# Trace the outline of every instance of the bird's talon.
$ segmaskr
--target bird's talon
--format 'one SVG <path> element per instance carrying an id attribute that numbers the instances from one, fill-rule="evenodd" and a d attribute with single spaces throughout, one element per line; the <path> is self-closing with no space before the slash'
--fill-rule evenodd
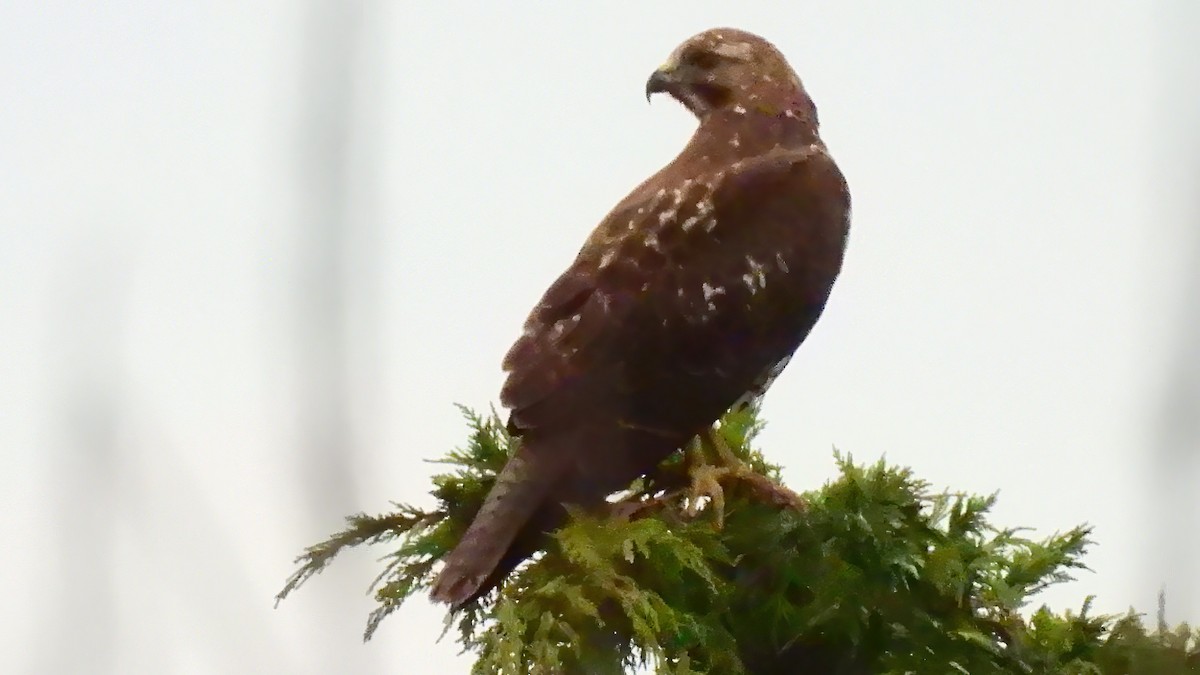
<path id="1" fill-rule="evenodd" d="M 703 497 L 707 497 L 719 530 L 723 525 L 725 504 L 724 493 L 721 481 L 727 478 L 731 472 L 728 467 L 712 465 L 704 461 L 703 457 L 696 453 L 690 457 L 692 465 L 689 469 L 691 483 L 687 493 L 685 513 L 690 517 L 694 517 L 699 514 Z"/>

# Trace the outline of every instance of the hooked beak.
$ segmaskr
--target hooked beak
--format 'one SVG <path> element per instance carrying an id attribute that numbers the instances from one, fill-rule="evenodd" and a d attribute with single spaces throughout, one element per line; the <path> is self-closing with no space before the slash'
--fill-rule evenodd
<path id="1" fill-rule="evenodd" d="M 669 60 L 652 73 L 645 84 L 645 92 L 648 102 L 654 93 L 667 93 L 678 99 L 684 98 L 692 88 L 705 85 L 707 76 L 705 72 L 695 66 L 688 64 L 679 64 Z"/>
<path id="2" fill-rule="evenodd" d="M 694 65 L 677 63 L 673 60 L 665 63 L 652 73 L 646 83 L 645 90 L 647 101 L 654 93 L 668 93 L 678 98 L 689 88 L 705 83 L 706 73 Z"/>
<path id="3" fill-rule="evenodd" d="M 645 94 L 648 103 L 653 94 L 668 92 L 679 83 L 676 74 L 679 69 L 669 64 L 666 64 L 653 72 L 645 83 Z"/>

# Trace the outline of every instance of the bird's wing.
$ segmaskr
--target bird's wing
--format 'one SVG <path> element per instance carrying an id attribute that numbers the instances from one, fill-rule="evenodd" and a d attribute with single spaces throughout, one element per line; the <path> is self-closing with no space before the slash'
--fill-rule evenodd
<path id="1" fill-rule="evenodd" d="M 607 217 L 577 259 L 547 290 L 503 362 L 508 377 L 500 396 L 503 404 L 512 409 L 511 426 L 518 430 L 574 423 L 582 415 L 631 415 L 671 433 L 690 431 L 676 426 L 718 416 L 790 355 L 814 323 L 840 267 L 849 205 L 843 177 L 821 148 L 815 145 L 801 150 L 778 151 L 705 175 L 676 181 L 664 180 L 665 187 L 644 189 L 645 198 L 631 201 Z M 693 414 L 672 415 L 670 399 L 689 396 Z"/>

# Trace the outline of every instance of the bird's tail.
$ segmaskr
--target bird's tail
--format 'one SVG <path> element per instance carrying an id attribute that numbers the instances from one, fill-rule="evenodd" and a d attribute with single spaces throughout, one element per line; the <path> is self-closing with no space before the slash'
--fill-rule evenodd
<path id="1" fill-rule="evenodd" d="M 570 453 L 559 449 L 549 452 L 535 451 L 524 443 L 502 469 L 479 511 L 458 544 L 443 560 L 444 566 L 432 585 L 430 596 L 434 601 L 449 603 L 455 609 L 490 589 L 483 586 L 488 583 L 496 585 L 496 569 L 519 535 L 555 485 L 564 460 Z"/>

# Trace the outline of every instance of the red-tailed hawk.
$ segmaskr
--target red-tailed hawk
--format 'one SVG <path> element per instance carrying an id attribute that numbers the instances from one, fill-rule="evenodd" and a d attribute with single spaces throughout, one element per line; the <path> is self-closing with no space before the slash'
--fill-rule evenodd
<path id="1" fill-rule="evenodd" d="M 522 440 L 456 548 L 447 555 L 430 597 L 457 608 L 496 587 L 513 568 L 537 550 L 545 534 L 564 523 L 564 503 L 595 507 L 711 427 L 733 405 L 762 394 L 809 333 L 822 312 L 842 264 L 850 218 L 850 199 L 846 182 L 819 137 L 816 108 L 783 55 L 762 37 L 739 30 L 719 27 L 699 34 L 682 43 L 646 82 L 646 95 L 665 91 L 695 114 L 700 124 L 681 154 L 625 197 L 594 230 L 571 265 L 546 291 L 503 361 L 507 376 L 500 399 L 511 411 L 508 426 Z"/>

